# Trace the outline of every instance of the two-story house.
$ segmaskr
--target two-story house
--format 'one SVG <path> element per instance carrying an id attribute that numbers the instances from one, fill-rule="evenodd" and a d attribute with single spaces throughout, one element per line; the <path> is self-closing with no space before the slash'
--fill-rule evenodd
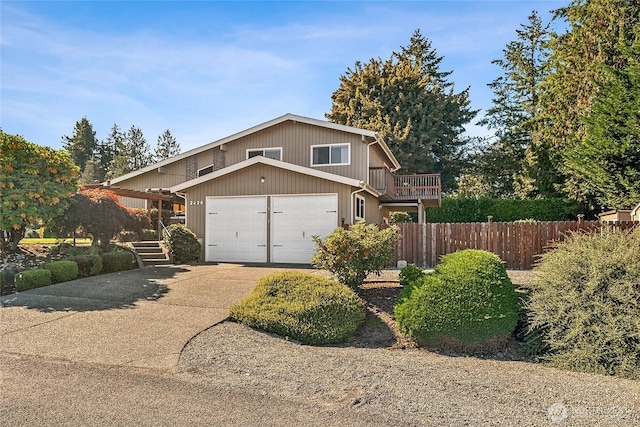
<path id="1" fill-rule="evenodd" d="M 394 175 L 400 166 L 384 141 L 375 132 L 294 115 L 287 114 L 246 130 L 111 180 L 111 184 L 138 191 L 163 190 L 184 198 L 186 224 L 202 242 L 205 261 L 236 262 L 309 263 L 315 249 L 312 236 L 330 234 L 336 227 L 363 220 L 369 223 L 385 223 L 391 211 L 419 211 L 422 219 L 422 207 L 440 204 L 440 175 Z M 125 200 L 130 206 L 134 200 Z"/>

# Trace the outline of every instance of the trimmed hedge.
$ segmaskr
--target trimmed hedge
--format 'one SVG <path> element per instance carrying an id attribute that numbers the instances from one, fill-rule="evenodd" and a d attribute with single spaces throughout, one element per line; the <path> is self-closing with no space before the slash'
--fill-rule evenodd
<path id="1" fill-rule="evenodd" d="M 201 247 L 194 233 L 184 225 L 180 224 L 173 224 L 163 231 L 163 239 L 173 259 L 174 263 L 188 263 L 200 260 L 201 252 Z"/>
<path id="2" fill-rule="evenodd" d="M 541 261 L 535 269 L 527 308 L 530 322 L 530 332 L 525 341 L 527 347 L 537 350 L 544 360 L 559 368 L 612 375 L 640 380 L 640 226 L 626 232 L 603 228 L 601 233 L 591 234 L 575 233 L 551 251 L 543 255 Z"/>
<path id="3" fill-rule="evenodd" d="M 99 274 L 102 270 L 102 258 L 98 255 L 80 255 L 72 257 L 68 259 L 77 263 L 78 267 L 78 277 L 86 277 L 95 275 Z"/>
<path id="4" fill-rule="evenodd" d="M 478 198 L 470 197 L 443 198 L 441 207 L 432 207 L 426 208 L 426 223 L 453 223 L 476 222 L 486 222 L 488 216 L 493 216 L 493 221 L 500 222 L 508 222 L 531 219 L 538 221 L 559 221 L 576 220 L 578 214 L 583 212 L 581 207 L 574 202 L 559 198 L 537 199 L 496 199 L 484 197 Z"/>
<path id="5" fill-rule="evenodd" d="M 109 273 L 119 271 L 132 269 L 133 267 L 134 257 L 132 253 L 127 251 L 113 251 L 102 254 L 102 273 Z"/>
<path id="6" fill-rule="evenodd" d="M 518 297 L 500 259 L 494 254 L 479 250 L 464 250 L 444 256 L 433 272 L 417 279 L 419 283 L 413 285 L 409 293 L 399 300 L 393 310 L 401 332 L 422 346 L 432 346 L 465 351 L 491 350 L 503 343 L 515 329 L 519 314 Z"/>
<path id="7" fill-rule="evenodd" d="M 44 269 L 51 271 L 51 283 L 55 284 L 72 280 L 78 278 L 78 265 L 76 262 L 67 260 L 69 261 L 56 261 L 50 262 L 45 264 Z"/>
<path id="8" fill-rule="evenodd" d="M 15 277 L 15 289 L 18 291 L 22 291 L 36 288 L 50 285 L 52 282 L 52 271 L 45 269 L 35 269 L 31 270 L 26 270 L 17 274 Z"/>
<path id="9" fill-rule="evenodd" d="M 343 342 L 349 339 L 363 322 L 365 315 L 363 305 L 355 293 L 346 286 L 333 280 L 299 272 L 281 272 L 260 279 L 250 295 L 231 307 L 229 315 L 231 319 L 251 327 L 291 338 L 306 344 L 325 344 Z"/>

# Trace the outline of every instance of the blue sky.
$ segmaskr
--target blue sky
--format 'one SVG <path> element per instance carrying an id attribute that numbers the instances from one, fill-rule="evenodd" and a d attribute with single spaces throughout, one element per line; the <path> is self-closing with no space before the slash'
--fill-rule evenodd
<path id="1" fill-rule="evenodd" d="M 357 61 L 367 62 L 372 57 L 388 58 L 392 51 L 408 44 L 413 31 L 418 28 L 443 58 L 442 71 L 454 70 L 450 77 L 458 91 L 470 86 L 471 106 L 481 110 L 479 118 L 491 104 L 492 93 L 486 85 L 501 73 L 491 61 L 502 57 L 502 51 L 535 8 L 546 23 L 550 18 L 549 11 L 570 3 L 566 1 L 446 1 L 376 2 L 184 1 L 91 1 L 1 1 L 0 6 L 1 65 L 0 125 L 6 133 L 20 134 L 32 142 L 61 149 L 61 136 L 71 135 L 76 121 L 85 116 L 91 121 L 99 139 L 104 139 L 115 122 L 124 130 L 134 125 L 141 128 L 152 147 L 163 130 L 170 129 L 185 151 L 287 113 L 322 119 L 331 107 L 331 94 L 339 87 L 339 77 Z M 470 135 L 486 135 L 490 132 L 475 125 L 467 128 Z"/>

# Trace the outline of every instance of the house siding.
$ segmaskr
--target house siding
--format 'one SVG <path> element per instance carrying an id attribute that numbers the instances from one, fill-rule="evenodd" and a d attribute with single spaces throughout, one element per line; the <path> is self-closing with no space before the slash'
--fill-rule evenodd
<path id="1" fill-rule="evenodd" d="M 227 144 L 226 161 L 227 166 L 246 160 L 246 149 L 253 149 L 282 147 L 282 161 L 306 167 L 311 167 L 311 146 L 344 143 L 350 144 L 350 164 L 343 166 L 331 166 L 313 167 L 313 169 L 325 171 L 334 174 L 348 177 L 366 182 L 368 174 L 368 168 L 366 164 L 367 146 L 360 135 L 299 123 L 288 121 L 244 137 Z"/>
<path id="2" fill-rule="evenodd" d="M 346 223 L 350 223 L 350 194 L 355 189 L 350 186 L 262 164 L 257 164 L 233 173 L 208 181 L 182 191 L 187 194 L 187 212 L 186 225 L 200 238 L 204 238 L 206 215 L 205 201 L 207 196 L 236 196 L 298 194 L 338 194 L 338 223 L 344 217 Z M 265 177 L 265 183 L 260 182 L 261 177 Z"/>

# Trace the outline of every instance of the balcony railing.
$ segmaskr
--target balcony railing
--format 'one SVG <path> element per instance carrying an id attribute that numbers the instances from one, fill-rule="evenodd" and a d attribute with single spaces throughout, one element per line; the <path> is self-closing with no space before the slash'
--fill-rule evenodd
<path id="1" fill-rule="evenodd" d="M 391 199 L 396 201 L 425 200 L 437 201 L 439 205 L 441 194 L 441 187 L 440 174 L 395 175 L 385 167 L 372 167 L 370 170 L 370 185 L 378 191 L 386 195 Z"/>

